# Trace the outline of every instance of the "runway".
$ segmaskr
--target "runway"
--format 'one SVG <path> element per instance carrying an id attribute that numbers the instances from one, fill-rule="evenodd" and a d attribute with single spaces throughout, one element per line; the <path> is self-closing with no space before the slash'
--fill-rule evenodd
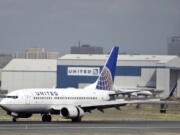
<path id="1" fill-rule="evenodd" d="M 19 121 L 15 123 L 14 123 L 10 121 L 0 121 L 0 134 L 9 134 L 13 133 L 30 134 L 59 134 L 147 134 L 158 133 L 158 134 L 162 133 L 163 135 L 167 133 L 171 133 L 178 134 L 180 133 L 180 121 L 84 121 L 80 123 L 74 123 L 67 121 L 61 121 L 57 122 L 45 123 L 37 121 Z"/>

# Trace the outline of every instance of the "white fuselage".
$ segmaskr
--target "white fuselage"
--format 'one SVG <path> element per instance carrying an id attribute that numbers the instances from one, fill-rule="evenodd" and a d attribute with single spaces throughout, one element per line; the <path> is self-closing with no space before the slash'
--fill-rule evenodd
<path id="1" fill-rule="evenodd" d="M 77 106 L 95 105 L 99 103 L 106 102 L 110 99 L 109 94 L 110 93 L 114 93 L 114 91 L 94 90 L 87 90 L 70 88 L 66 89 L 45 89 L 41 89 L 37 88 L 39 89 L 24 89 L 15 91 L 8 94 L 7 97 L 10 96 L 14 96 L 17 98 L 6 98 L 1 101 L 1 105 L 6 111 L 11 112 L 22 113 L 20 112 L 35 113 L 44 113 L 48 111 L 53 105 L 53 108 L 57 106 L 57 107 L 60 111 L 62 107 L 70 105 Z"/>

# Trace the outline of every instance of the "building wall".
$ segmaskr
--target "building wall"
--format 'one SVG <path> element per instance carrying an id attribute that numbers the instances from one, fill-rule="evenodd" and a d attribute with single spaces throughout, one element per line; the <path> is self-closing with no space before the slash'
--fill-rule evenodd
<path id="1" fill-rule="evenodd" d="M 175 92 L 176 94 L 176 96 L 180 97 L 180 70 L 175 69 L 177 70 L 173 69 L 170 71 L 170 88 L 174 88 L 172 87 L 176 84 L 174 83 L 177 83 L 177 91 Z"/>
<path id="2" fill-rule="evenodd" d="M 144 86 L 155 87 L 156 81 L 156 68 L 154 67 L 148 67 L 130 66 L 117 66 L 116 70 L 115 85 L 121 87 L 131 87 Z M 77 75 L 68 75 L 68 68 L 71 67 L 75 67 L 79 68 L 83 67 L 87 68 L 96 67 L 100 68 L 101 71 L 102 67 L 103 66 L 91 65 L 58 65 L 57 68 L 57 87 L 60 88 L 74 87 L 76 88 L 84 86 L 86 86 L 82 84 L 87 84 L 95 82 L 97 78 L 97 76 L 91 76 L 85 75 L 87 76 Z"/>
<path id="3" fill-rule="evenodd" d="M 88 67 L 86 66 L 74 66 L 60 65 L 62 66 L 57 66 L 57 88 L 62 88 L 73 87 L 78 88 L 79 83 L 93 83 L 95 79 L 96 81 L 97 77 L 98 76 L 74 76 L 68 75 L 68 67 Z M 102 68 L 101 66 L 87 66 L 90 67 L 95 67 Z"/>
<path id="4" fill-rule="evenodd" d="M 170 87 L 170 69 L 166 68 L 159 68 L 157 69 L 156 80 L 156 88 L 160 90 L 164 90 L 165 91 L 161 94 L 163 97 L 167 97 L 169 93 Z"/>
<path id="5" fill-rule="evenodd" d="M 81 45 L 83 46 L 78 45 L 80 46 L 75 46 L 71 47 L 71 54 L 103 54 L 103 48 L 102 47 L 98 47 L 87 45 Z"/>
<path id="6" fill-rule="evenodd" d="M 156 85 L 156 69 L 158 68 L 155 67 L 151 68 L 153 67 L 149 68 L 148 67 L 146 68 L 142 68 L 141 72 L 141 76 L 139 82 L 139 86 L 148 87 L 154 87 L 155 89 Z"/>
<path id="7" fill-rule="evenodd" d="M 73 65 L 71 66 L 69 65 L 59 65 L 57 68 L 57 86 L 58 88 L 62 88 L 73 87 L 78 88 L 80 82 L 81 84 L 85 83 L 86 84 L 95 82 L 97 78 L 97 76 L 80 76 L 82 75 L 72 76 L 67 74 L 68 67 L 86 67 L 84 68 L 92 67 L 96 67 L 100 68 L 101 71 L 102 67 L 103 66 L 96 66 L 96 65 L 94 66 L 90 65 L 92 66 L 80 65 L 81 66 L 75 65 L 77 66 Z M 139 76 L 141 75 L 141 71 L 140 67 L 123 66 L 119 67 L 117 67 L 116 74 L 116 76 Z"/>
<path id="8" fill-rule="evenodd" d="M 46 52 L 44 48 L 29 48 L 25 49 L 23 52 L 19 52 L 15 53 L 15 58 L 30 59 L 57 59 L 59 57 L 59 53 L 57 52 Z"/>
<path id="9" fill-rule="evenodd" d="M 177 96 L 180 97 L 180 71 L 178 71 L 177 76 Z"/>
<path id="10" fill-rule="evenodd" d="M 138 86 L 137 85 L 139 81 L 140 76 L 116 76 L 115 78 L 115 82 L 114 83 L 116 87 L 130 88 L 134 88 Z"/>
<path id="11" fill-rule="evenodd" d="M 56 86 L 56 72 L 41 72 L 21 71 L 5 71 L 3 72 L 2 73 L 2 89 L 5 89 L 9 91 L 25 88 L 51 88 Z"/>

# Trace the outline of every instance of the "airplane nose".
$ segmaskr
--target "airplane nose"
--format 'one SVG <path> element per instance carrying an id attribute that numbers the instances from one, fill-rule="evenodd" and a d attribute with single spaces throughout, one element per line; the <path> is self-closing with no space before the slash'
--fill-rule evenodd
<path id="1" fill-rule="evenodd" d="M 9 104 L 12 103 L 12 101 L 8 99 L 5 98 L 1 100 L 0 103 L 0 107 L 5 110 L 8 111 L 11 109 L 11 105 L 10 107 Z"/>
<path id="2" fill-rule="evenodd" d="M 3 98 L 0 102 L 0 106 L 4 105 L 3 104 Z"/>
<path id="3" fill-rule="evenodd" d="M 3 99 L 0 101 L 0 105 L 2 108 L 6 106 L 6 99 Z"/>

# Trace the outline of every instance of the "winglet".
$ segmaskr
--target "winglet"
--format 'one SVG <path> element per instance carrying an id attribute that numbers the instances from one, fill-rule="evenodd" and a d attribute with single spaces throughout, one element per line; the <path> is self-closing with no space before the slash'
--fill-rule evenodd
<path id="1" fill-rule="evenodd" d="M 119 47 L 113 47 L 113 49 L 112 49 L 108 59 L 107 59 L 106 63 L 103 68 L 100 75 L 99 76 L 97 80 L 96 89 L 101 90 L 112 90 L 114 82 L 114 79 L 116 67 L 117 60 Z"/>

